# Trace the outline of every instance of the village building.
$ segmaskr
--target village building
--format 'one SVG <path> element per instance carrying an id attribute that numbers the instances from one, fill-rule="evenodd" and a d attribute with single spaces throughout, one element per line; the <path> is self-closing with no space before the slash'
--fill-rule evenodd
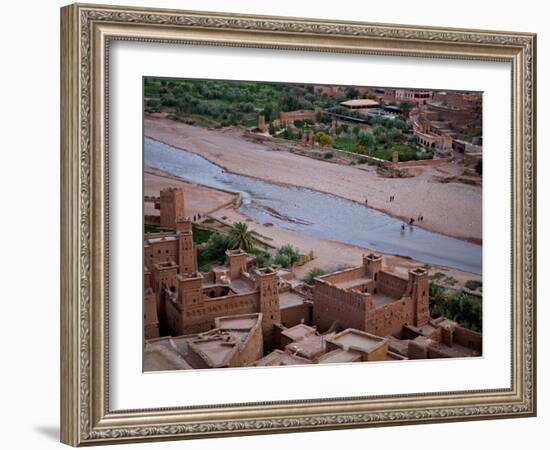
<path id="1" fill-rule="evenodd" d="M 321 330 L 327 330 L 336 321 L 344 328 L 354 328 L 380 336 L 399 335 L 404 324 L 412 324 L 416 326 L 422 326 L 429 322 L 428 275 L 426 269 L 418 268 L 410 271 L 407 279 L 382 269 L 382 256 L 374 254 L 363 256 L 363 262 L 361 266 L 336 272 L 316 278 L 313 299 L 313 323 Z"/>
<path id="2" fill-rule="evenodd" d="M 380 105 L 378 101 L 370 99 L 353 99 L 341 102 L 340 105 L 350 110 L 368 110 L 374 108 L 378 108 Z"/>
<path id="3" fill-rule="evenodd" d="M 436 92 L 430 99 L 410 111 L 409 117 L 417 143 L 423 147 L 436 150 L 440 155 L 448 155 L 453 149 L 463 153 L 480 154 L 482 141 L 481 128 L 482 115 L 481 110 L 481 97 L 480 93 L 458 92 Z"/>
<path id="4" fill-rule="evenodd" d="M 382 268 L 383 258 L 373 253 L 363 256 L 362 265 L 317 277 L 312 288 L 302 284 L 297 285 L 292 271 L 275 267 L 255 268 L 255 257 L 239 249 L 227 250 L 224 263 L 204 273 L 198 270 L 192 222 L 183 216 L 183 191 L 171 188 L 161 209 L 161 217 L 167 211 L 169 216 L 175 213 L 173 232 L 145 233 L 143 282 L 144 294 L 144 366 L 147 370 L 215 368 L 226 367 L 372 361 L 481 355 L 481 334 L 466 329 L 447 319 L 430 319 L 427 270 L 421 267 L 409 271 L 406 278 Z"/>
<path id="5" fill-rule="evenodd" d="M 248 314 L 220 317 L 215 320 L 215 328 L 203 333 L 153 339 L 147 341 L 144 353 L 144 370 L 195 369 L 238 367 L 246 366 L 263 357 L 262 322 L 261 314 Z"/>
<path id="6" fill-rule="evenodd" d="M 397 101 L 402 102 L 408 101 L 416 104 L 417 106 L 428 103 L 433 97 L 433 91 L 429 90 L 403 89 L 385 89 L 384 95 L 392 97 Z"/>
<path id="7" fill-rule="evenodd" d="M 281 111 L 278 119 L 273 120 L 273 125 L 282 127 L 293 126 L 295 121 L 300 120 L 309 120 L 313 122 L 317 122 L 317 118 L 320 113 L 322 113 L 322 108 L 316 108 L 312 110 L 305 109 L 285 112 Z"/>

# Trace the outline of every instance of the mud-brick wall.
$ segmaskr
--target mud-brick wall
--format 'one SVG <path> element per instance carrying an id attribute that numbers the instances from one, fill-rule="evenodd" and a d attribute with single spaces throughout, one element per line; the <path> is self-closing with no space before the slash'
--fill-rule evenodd
<path id="1" fill-rule="evenodd" d="M 322 277 L 322 281 L 329 282 L 334 284 L 354 280 L 366 276 L 366 268 L 363 266 L 359 266 L 359 267 L 348 269 L 330 274 Z"/>
<path id="2" fill-rule="evenodd" d="M 366 311 L 368 307 L 369 296 L 358 292 L 341 290 L 334 285 L 317 281 L 315 287 L 314 293 L 313 322 L 321 332 L 326 331 L 332 324 L 337 319 L 343 328 L 355 328 L 361 330 L 365 330 L 366 324 Z"/>
<path id="3" fill-rule="evenodd" d="M 178 261 L 178 241 L 172 239 L 170 240 L 160 241 L 147 245 L 144 249 L 144 264 L 152 273 L 154 270 L 154 264 L 163 262 Z"/>
<path id="4" fill-rule="evenodd" d="M 406 287 L 407 289 L 408 280 L 402 278 L 390 273 L 384 271 L 380 271 L 377 286 L 379 292 L 398 299 L 405 295 Z"/>
<path id="5" fill-rule="evenodd" d="M 196 333 L 206 331 L 215 327 L 215 323 L 214 319 L 221 316 L 247 314 L 257 312 L 257 303 L 258 293 L 247 293 L 212 299 L 206 299 L 199 307 L 186 309 L 183 313 L 183 334 Z"/>
<path id="6" fill-rule="evenodd" d="M 238 358 L 238 367 L 246 366 L 255 361 L 263 357 L 263 337 L 261 324 L 257 324 L 254 328 L 250 333 L 247 341 L 246 341 L 244 346 L 239 353 Z"/>
<path id="7" fill-rule="evenodd" d="M 303 303 L 283 308 L 280 309 L 281 317 L 281 322 L 285 327 L 289 328 L 294 326 L 303 322 L 308 325 L 312 324 L 311 323 L 311 306 L 308 304 Z"/>
<path id="8" fill-rule="evenodd" d="M 400 337 L 403 324 L 411 324 L 413 320 L 413 303 L 411 298 L 407 297 L 402 300 L 391 303 L 369 311 L 367 319 L 367 332 L 380 336 L 386 336 L 390 335 Z"/>
<path id="9" fill-rule="evenodd" d="M 454 338 L 454 343 L 473 349 L 481 353 L 482 349 L 482 336 L 481 334 L 467 329 L 459 326 L 455 329 Z"/>

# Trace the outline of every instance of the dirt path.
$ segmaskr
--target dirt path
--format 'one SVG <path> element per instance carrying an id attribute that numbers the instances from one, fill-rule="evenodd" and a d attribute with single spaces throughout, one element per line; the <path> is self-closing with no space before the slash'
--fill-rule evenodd
<path id="1" fill-rule="evenodd" d="M 261 178 L 268 181 L 294 185 L 334 194 L 363 204 L 368 198 L 368 206 L 402 219 L 424 215 L 424 222 L 420 225 L 429 230 L 462 239 L 480 243 L 482 236 L 482 187 L 455 183 L 439 183 L 433 177 L 441 175 L 441 171 L 452 174 L 460 168 L 451 164 L 443 167 L 422 169 L 420 175 L 410 178 L 384 178 L 379 176 L 373 167 L 346 166 L 318 160 L 290 153 L 277 146 L 255 143 L 243 138 L 241 129 L 215 130 L 183 124 L 158 115 L 146 115 L 144 121 L 145 135 L 173 146 L 199 154 L 227 170 L 239 174 Z M 394 195 L 396 200 L 389 202 L 389 196 Z"/>

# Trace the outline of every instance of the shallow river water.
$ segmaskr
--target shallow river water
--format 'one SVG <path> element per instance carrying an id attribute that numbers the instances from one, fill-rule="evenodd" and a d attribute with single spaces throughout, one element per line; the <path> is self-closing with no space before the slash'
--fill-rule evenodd
<path id="1" fill-rule="evenodd" d="M 229 173 L 199 155 L 172 147 L 146 137 L 144 145 L 144 163 L 149 166 L 204 185 L 241 193 L 244 200 L 239 211 L 263 223 L 269 223 L 305 234 L 364 247 L 387 253 L 409 256 L 420 261 L 452 267 L 474 273 L 481 273 L 482 259 L 482 246 L 406 225 L 404 233 L 401 229 L 403 222 L 388 215 L 348 200 L 329 194 L 308 189 L 275 184 L 246 176 Z"/>

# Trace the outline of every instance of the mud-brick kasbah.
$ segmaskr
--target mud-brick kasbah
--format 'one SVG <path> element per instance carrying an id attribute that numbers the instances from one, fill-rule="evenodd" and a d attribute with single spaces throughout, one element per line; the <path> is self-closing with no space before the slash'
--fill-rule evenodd
<path id="1" fill-rule="evenodd" d="M 198 271 L 192 219 L 185 216 L 184 191 L 167 187 L 156 200 L 160 213 L 159 224 L 169 232 L 149 233 L 144 234 L 144 370 L 200 369 L 233 367 L 336 363 L 474 356 L 481 355 L 482 343 L 481 334 L 469 330 L 446 318 L 430 319 L 427 269 L 420 267 L 409 270 L 407 278 L 383 269 L 383 257 L 373 253 L 364 255 L 358 266 L 316 277 L 313 287 L 297 280 L 292 271 L 280 267 L 256 268 L 254 256 L 239 249 L 227 251 L 225 263 L 205 272 Z"/>

